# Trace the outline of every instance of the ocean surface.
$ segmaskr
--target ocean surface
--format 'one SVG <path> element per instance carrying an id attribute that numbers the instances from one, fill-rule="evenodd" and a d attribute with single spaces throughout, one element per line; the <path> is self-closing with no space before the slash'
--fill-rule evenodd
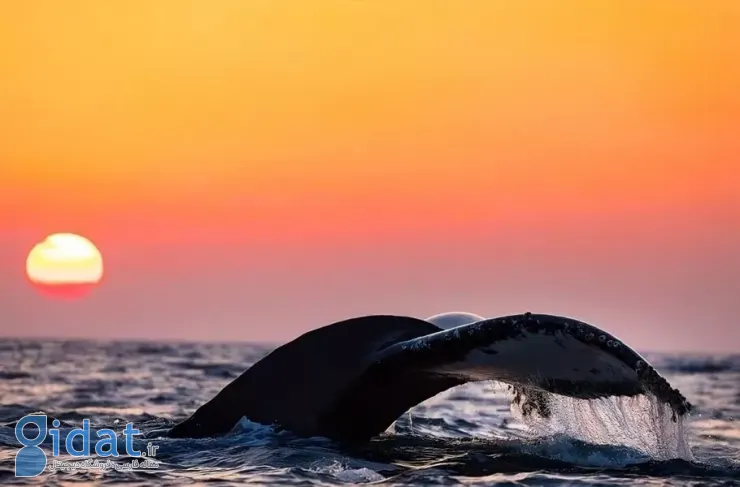
<path id="1" fill-rule="evenodd" d="M 161 433 L 193 411 L 270 350 L 270 346 L 242 344 L 197 344 L 3 340 L 0 344 L 0 485 L 113 485 L 122 483 L 152 486 L 179 485 L 334 485 L 372 483 L 386 485 L 428 484 L 433 485 L 740 485 L 740 399 L 740 356 L 664 355 L 645 353 L 646 358 L 695 405 L 695 412 L 683 423 L 674 423 L 648 398 L 579 401 L 558 397 L 552 420 L 523 420 L 510 407 L 510 396 L 504 387 L 493 383 L 474 383 L 450 390 L 412 409 L 384 434 L 362 447 L 346 452 L 322 438 L 303 439 L 243 420 L 225 437 L 198 440 L 161 438 Z M 93 429 L 106 427 L 120 432 L 129 421 L 143 432 L 133 444 L 144 451 L 148 443 L 159 446 L 148 467 L 132 470 L 105 468 L 49 472 L 30 478 L 16 478 L 13 469 L 18 446 L 13 427 L 23 415 L 40 411 L 60 421 L 61 437 L 89 417 Z M 133 462 L 125 454 L 123 439 L 119 439 L 120 463 Z M 51 436 L 42 445 L 50 454 Z M 75 461 L 69 456 L 60 456 L 54 460 Z"/>

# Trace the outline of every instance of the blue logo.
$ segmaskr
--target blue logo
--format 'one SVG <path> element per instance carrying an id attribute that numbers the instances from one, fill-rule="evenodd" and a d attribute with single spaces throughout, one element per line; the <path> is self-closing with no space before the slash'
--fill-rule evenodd
<path id="1" fill-rule="evenodd" d="M 90 458 L 92 451 L 96 456 L 110 459 L 119 457 L 118 446 L 118 433 L 110 429 L 102 429 L 94 430 L 96 438 L 91 440 L 90 419 L 84 419 L 81 428 L 75 428 L 70 431 L 62 443 L 59 427 L 61 423 L 55 419 L 51 422 L 52 428 L 48 427 L 46 414 L 32 414 L 24 417 L 16 423 L 15 432 L 16 439 L 22 446 L 15 456 L 15 477 L 32 477 L 37 476 L 47 469 L 48 458 L 46 453 L 40 446 L 49 435 L 52 440 L 52 457 L 59 457 L 60 453 L 79 458 Z M 156 451 L 158 447 L 149 443 L 146 454 L 134 448 L 133 443 L 134 436 L 142 434 L 139 430 L 135 429 L 132 423 L 127 423 L 121 434 L 125 440 L 125 454 L 134 459 L 135 467 L 139 466 L 138 458 L 156 456 Z M 87 462 L 83 466 L 100 468 L 106 466 L 116 468 L 121 466 L 110 462 L 100 465 Z M 59 462 L 55 460 L 53 470 L 65 469 L 62 464 L 75 462 Z M 75 468 L 67 465 L 67 469 Z"/>

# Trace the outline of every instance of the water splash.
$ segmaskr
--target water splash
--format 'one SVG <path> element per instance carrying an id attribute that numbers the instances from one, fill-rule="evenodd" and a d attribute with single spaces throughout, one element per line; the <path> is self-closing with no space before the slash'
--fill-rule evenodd
<path id="1" fill-rule="evenodd" d="M 523 415 L 519 406 L 513 402 L 511 407 L 512 413 L 517 419 L 528 426 L 531 432 L 538 436 L 565 436 L 591 444 L 628 447 L 638 451 L 655 460 L 681 459 L 690 461 L 694 459 L 688 440 L 688 432 L 684 416 L 674 422 L 668 405 L 658 401 L 654 396 L 642 395 L 634 397 L 614 397 L 589 400 L 584 400 L 550 394 L 551 415 L 548 419 L 537 415 Z"/>
<path id="2" fill-rule="evenodd" d="M 355 484 L 378 482 L 386 479 L 385 477 L 372 469 L 366 467 L 352 468 L 347 464 L 334 460 L 328 465 L 321 467 L 315 467 L 308 470 L 318 473 L 331 475 L 340 481 Z"/>

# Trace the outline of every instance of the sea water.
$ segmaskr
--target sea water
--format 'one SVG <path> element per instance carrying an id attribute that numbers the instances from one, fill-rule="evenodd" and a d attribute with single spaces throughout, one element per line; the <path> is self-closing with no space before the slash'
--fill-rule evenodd
<path id="1" fill-rule="evenodd" d="M 271 349 L 267 345 L 248 344 L 187 344 L 112 342 L 7 340 L 0 342 L 0 484 L 93 485 L 132 483 L 143 485 L 335 485 L 369 483 L 385 485 L 417 484 L 468 485 L 740 485 L 740 426 L 734 419 L 740 415 L 740 356 L 661 355 L 647 354 L 648 360 L 695 405 L 696 410 L 688 419 L 673 422 L 669 411 L 649 397 L 582 401 L 556 396 L 551 418 L 523 417 L 510 404 L 511 397 L 504 387 L 489 383 L 470 384 L 442 393 L 404 414 L 383 436 L 353 450 L 341 449 L 323 438 L 302 439 L 243 419 L 223 438 L 192 439 L 162 439 L 162 433 L 194 410 Z M 90 418 L 93 428 L 119 429 L 132 421 L 144 434 L 134 442 L 142 449 L 149 443 L 157 443 L 157 468 L 139 471 L 88 469 L 51 473 L 25 479 L 14 477 L 14 462 L 19 446 L 14 434 L 15 421 L 32 412 L 42 412 L 60 421 L 63 434 Z"/>

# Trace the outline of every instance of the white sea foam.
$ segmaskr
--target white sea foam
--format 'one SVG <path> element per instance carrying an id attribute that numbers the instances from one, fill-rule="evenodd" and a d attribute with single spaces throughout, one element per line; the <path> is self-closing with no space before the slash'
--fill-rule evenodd
<path id="1" fill-rule="evenodd" d="M 338 461 L 332 461 L 329 465 L 311 468 L 310 470 L 318 473 L 329 474 L 341 481 L 356 484 L 374 482 L 380 481 L 386 478 L 377 472 L 367 467 L 353 468 L 346 464 Z"/>
<path id="2" fill-rule="evenodd" d="M 277 433 L 273 427 L 253 422 L 243 416 L 234 426 L 231 430 L 229 434 L 234 435 L 244 435 L 246 439 L 245 442 L 250 446 L 255 446 L 268 445 Z"/>
<path id="3" fill-rule="evenodd" d="M 689 460 L 694 460 L 688 441 L 688 433 L 685 417 L 681 417 L 674 423 L 669 406 L 660 402 L 654 396 L 615 397 L 592 400 L 581 400 L 558 395 L 548 395 L 551 402 L 551 417 L 545 418 L 535 415 L 524 417 L 518 405 L 512 403 L 512 412 L 517 419 L 527 425 L 532 433 L 538 436 L 564 436 L 591 444 L 602 445 L 623 446 L 636 450 L 655 460 L 666 460 L 678 458 Z"/>

